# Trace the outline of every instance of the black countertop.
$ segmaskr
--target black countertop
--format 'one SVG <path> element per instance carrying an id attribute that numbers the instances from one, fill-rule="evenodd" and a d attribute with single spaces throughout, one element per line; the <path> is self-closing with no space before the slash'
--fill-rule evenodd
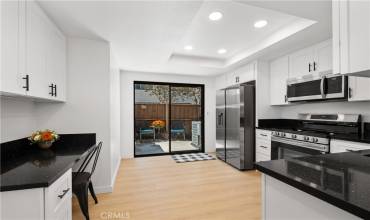
<path id="1" fill-rule="evenodd" d="M 268 161 L 260 162 L 256 163 L 256 168 L 260 171 L 298 189 L 362 218 L 370 220 L 370 149 L 362 151 L 330 154 Z"/>
<path id="2" fill-rule="evenodd" d="M 22 139 L 0 144 L 1 156 L 0 191 L 6 191 L 26 189 L 32 188 L 47 187 L 49 186 L 69 169 L 72 168 L 75 163 L 86 155 L 89 149 L 96 144 L 96 134 L 67 134 L 60 136 L 60 140 L 56 141 L 50 149 L 44 150 L 40 149 L 35 145 L 30 145 L 28 139 Z"/>

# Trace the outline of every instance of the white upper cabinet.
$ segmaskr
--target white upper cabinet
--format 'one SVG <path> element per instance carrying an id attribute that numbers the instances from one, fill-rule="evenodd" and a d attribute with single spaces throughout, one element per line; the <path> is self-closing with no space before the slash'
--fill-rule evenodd
<path id="1" fill-rule="evenodd" d="M 318 44 L 314 47 L 314 53 L 313 69 L 315 73 L 324 74 L 333 72 L 332 54 L 332 41 L 331 39 Z"/>
<path id="2" fill-rule="evenodd" d="M 333 50 L 334 55 L 333 59 L 335 73 L 339 73 L 343 74 L 360 72 L 365 71 L 370 71 L 370 1 L 357 1 L 343 0 L 341 1 L 333 1 L 332 6 L 333 26 L 333 41 L 334 45 Z"/>
<path id="3" fill-rule="evenodd" d="M 257 79 L 256 78 L 256 68 L 257 62 L 252 62 L 230 72 L 217 76 L 215 81 L 215 85 L 216 89 L 220 89 L 243 83 Z"/>
<path id="4" fill-rule="evenodd" d="M 47 80 L 48 93 L 49 97 L 58 100 L 65 101 L 66 97 L 66 90 L 65 86 L 66 82 L 66 39 L 64 35 L 56 28 L 52 26 L 50 26 L 48 34 L 49 35 L 48 40 L 47 58 L 47 62 L 46 71 L 48 75 Z"/>
<path id="5" fill-rule="evenodd" d="M 23 95 L 35 98 L 65 101 L 66 52 L 66 41 L 65 37 L 51 21 L 35 1 L 1 1 L 2 10 L 2 45 L 4 45 L 4 49 L 2 49 L 2 63 L 7 65 L 2 65 L 2 82 L 1 93 L 12 95 Z M 57 95 L 54 94 L 57 90 Z"/>
<path id="6" fill-rule="evenodd" d="M 286 93 L 287 89 L 287 80 L 289 77 L 289 61 L 288 56 L 284 56 L 286 57 L 279 58 L 275 60 L 270 63 L 270 104 L 273 105 L 284 105 L 288 104 L 287 99 Z"/>
<path id="7" fill-rule="evenodd" d="M 325 41 L 315 45 L 301 50 L 290 55 L 289 56 L 289 78 L 296 78 L 311 74 L 323 74 L 332 73 L 332 39 Z"/>
<path id="8" fill-rule="evenodd" d="M 311 47 L 299 51 L 294 53 L 289 56 L 289 78 L 296 78 L 301 77 L 308 74 L 313 73 L 314 69 L 313 68 L 314 50 Z"/>
<path id="9" fill-rule="evenodd" d="M 19 57 L 20 49 L 19 45 L 20 27 L 19 25 L 20 21 L 19 13 L 20 15 L 21 5 L 16 1 L 2 1 L 1 4 L 1 64 L 1 91 L 5 91 L 9 93 L 26 95 L 26 92 L 24 88 L 22 88 L 26 83 L 23 77 L 19 68 Z"/>
<path id="10" fill-rule="evenodd" d="M 47 19 L 45 15 L 39 7 L 33 2 L 26 2 L 26 58 L 26 72 L 29 77 L 29 88 L 28 95 L 41 98 L 48 98 L 48 89 L 47 82 L 48 74 L 46 71 L 47 52 L 48 46 L 47 42 L 48 38 L 48 26 Z"/>

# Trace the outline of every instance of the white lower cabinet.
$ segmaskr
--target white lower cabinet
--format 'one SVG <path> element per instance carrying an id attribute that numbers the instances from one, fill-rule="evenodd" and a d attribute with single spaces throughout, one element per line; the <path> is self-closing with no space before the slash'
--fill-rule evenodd
<path id="1" fill-rule="evenodd" d="M 330 145 L 330 153 L 335 153 L 346 152 L 362 150 L 366 150 L 370 149 L 370 144 L 365 143 L 353 142 L 349 141 L 339 140 L 333 139 L 335 140 L 331 140 Z"/>
<path id="2" fill-rule="evenodd" d="M 70 168 L 69 170 L 53 183 L 53 184 L 46 188 L 39 188 L 20 190 L 1 192 L 1 219 L 17 219 L 40 220 L 72 220 L 72 173 Z"/>
<path id="3" fill-rule="evenodd" d="M 266 161 L 271 160 L 271 131 L 259 129 L 256 129 L 256 146 L 255 150 L 256 162 L 262 161 Z"/>

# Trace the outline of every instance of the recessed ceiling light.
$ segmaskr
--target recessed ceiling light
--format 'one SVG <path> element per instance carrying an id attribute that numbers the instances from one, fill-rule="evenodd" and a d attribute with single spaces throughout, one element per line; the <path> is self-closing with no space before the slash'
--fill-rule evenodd
<path id="1" fill-rule="evenodd" d="M 220 49 L 216 52 L 219 54 L 223 54 L 227 52 L 227 50 L 223 48 Z"/>
<path id="2" fill-rule="evenodd" d="M 216 11 L 209 14 L 209 19 L 213 21 L 215 21 L 220 20 L 223 16 L 224 15 L 220 12 Z"/>
<path id="3" fill-rule="evenodd" d="M 184 48 L 184 49 L 189 51 L 193 49 L 194 48 L 190 45 L 186 45 Z"/>
<path id="4" fill-rule="evenodd" d="M 258 20 L 260 21 L 256 21 L 254 24 L 254 27 L 257 28 L 261 28 L 267 25 L 267 21 L 265 20 Z"/>

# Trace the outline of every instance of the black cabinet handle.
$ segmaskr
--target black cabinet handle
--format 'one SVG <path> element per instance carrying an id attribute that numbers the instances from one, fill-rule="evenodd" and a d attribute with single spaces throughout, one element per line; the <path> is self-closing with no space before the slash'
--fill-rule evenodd
<path id="1" fill-rule="evenodd" d="M 311 63 L 309 63 L 308 67 L 309 65 L 309 72 L 311 72 Z"/>
<path id="2" fill-rule="evenodd" d="M 265 136 L 266 137 L 268 135 L 264 134 L 260 134 L 261 136 Z"/>
<path id="3" fill-rule="evenodd" d="M 287 101 L 287 95 L 285 95 L 285 104 Z"/>
<path id="4" fill-rule="evenodd" d="M 60 195 L 57 196 L 61 199 L 67 194 L 67 193 L 70 189 L 70 188 L 67 189 L 62 191 L 64 192 Z"/>
<path id="5" fill-rule="evenodd" d="M 51 89 L 51 92 L 48 93 L 52 96 L 54 96 L 54 86 L 53 82 L 50 86 L 49 84 L 49 88 Z"/>
<path id="6" fill-rule="evenodd" d="M 54 88 L 54 96 L 57 97 L 57 85 L 55 83 Z"/>
<path id="7" fill-rule="evenodd" d="M 27 80 L 26 81 L 26 85 L 21 88 L 23 88 L 27 90 L 25 91 L 29 91 L 29 75 L 27 74 L 26 76 L 21 79 Z"/>
<path id="8" fill-rule="evenodd" d="M 316 64 L 318 63 L 314 62 L 313 63 L 313 70 L 316 71 L 316 67 L 317 65 Z"/>
<path id="9" fill-rule="evenodd" d="M 352 98 L 352 94 L 353 92 L 352 88 L 349 88 L 348 93 L 349 98 Z"/>
<path id="10" fill-rule="evenodd" d="M 259 147 L 266 149 L 267 149 L 267 147 L 262 145 Z"/>

